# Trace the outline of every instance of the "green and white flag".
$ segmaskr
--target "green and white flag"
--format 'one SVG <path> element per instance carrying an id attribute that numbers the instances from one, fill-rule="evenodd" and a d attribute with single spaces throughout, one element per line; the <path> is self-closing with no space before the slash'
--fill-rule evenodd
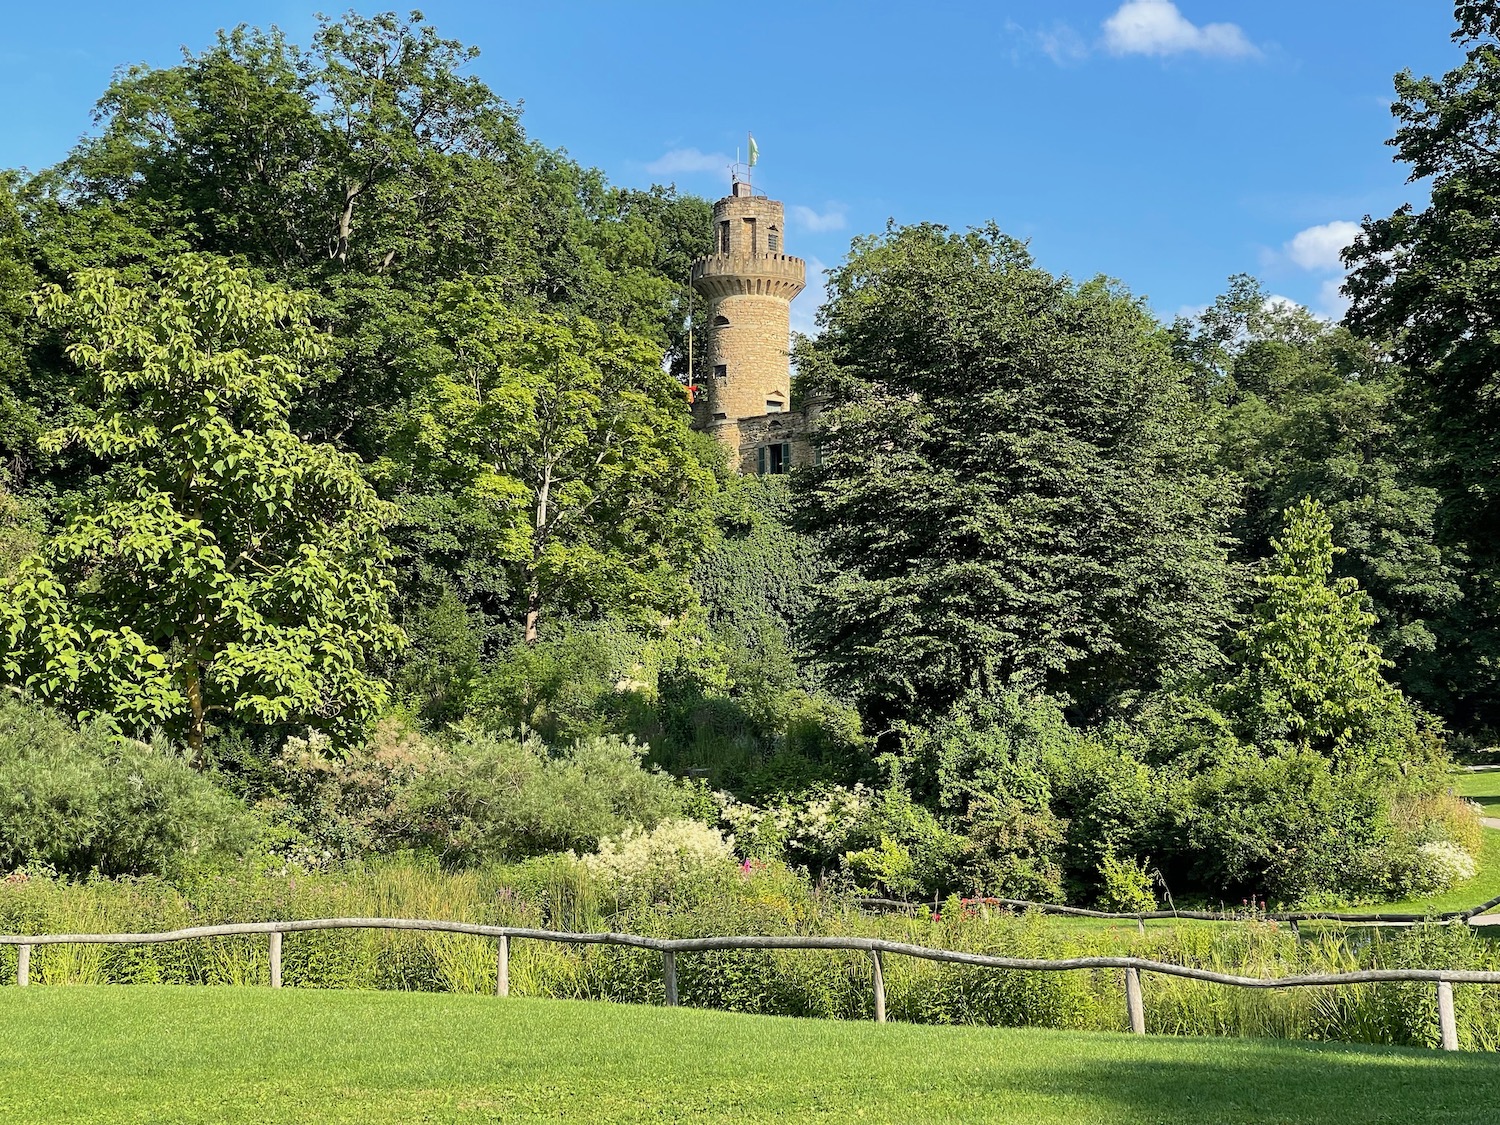
<path id="1" fill-rule="evenodd" d="M 748 166 L 753 167 L 757 163 L 758 157 L 758 147 L 752 134 L 749 135 L 748 162 Z"/>

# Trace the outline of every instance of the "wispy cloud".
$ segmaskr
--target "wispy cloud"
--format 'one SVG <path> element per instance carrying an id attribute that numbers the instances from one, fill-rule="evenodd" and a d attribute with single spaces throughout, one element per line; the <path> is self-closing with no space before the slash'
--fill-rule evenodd
<path id="1" fill-rule="evenodd" d="M 846 209 L 843 204 L 829 203 L 822 212 L 804 205 L 792 205 L 789 209 L 792 218 L 797 225 L 810 232 L 830 232 L 844 229 L 847 223 Z"/>
<path id="2" fill-rule="evenodd" d="M 696 148 L 683 148 L 669 151 L 657 159 L 646 164 L 646 171 L 653 175 L 667 175 L 713 173 L 724 173 L 734 161 L 730 156 L 720 153 L 705 153 Z"/>
<path id="3" fill-rule="evenodd" d="M 1298 232 L 1284 247 L 1285 254 L 1297 266 L 1307 271 L 1326 272 L 1343 271 L 1341 252 L 1355 240 L 1360 230 L 1359 224 L 1341 220 L 1314 226 Z"/>
<path id="4" fill-rule="evenodd" d="M 1171 0 L 1127 0 L 1103 25 L 1105 49 L 1116 55 L 1136 54 L 1162 56 L 1192 53 L 1224 57 L 1253 57 L 1261 53 L 1237 24 L 1211 23 L 1199 26 L 1188 20 Z"/>

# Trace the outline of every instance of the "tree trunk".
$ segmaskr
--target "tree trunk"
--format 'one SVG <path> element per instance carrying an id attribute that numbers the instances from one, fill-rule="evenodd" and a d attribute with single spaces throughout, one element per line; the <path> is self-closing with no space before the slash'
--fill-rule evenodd
<path id="1" fill-rule="evenodd" d="M 528 604 L 524 639 L 526 644 L 533 645 L 538 642 L 538 625 L 541 609 L 540 563 L 548 527 L 552 466 L 549 462 L 544 469 L 534 513 L 533 550 L 532 562 L 526 573 Z"/>
<path id="2" fill-rule="evenodd" d="M 186 675 L 186 691 L 192 714 L 191 723 L 188 733 L 188 745 L 191 763 L 196 766 L 201 758 L 205 735 L 205 710 L 203 702 L 199 667 L 195 660 L 188 664 Z"/>
<path id="3" fill-rule="evenodd" d="M 534 568 L 528 568 L 527 576 L 528 600 L 524 639 L 526 644 L 535 645 L 539 639 L 538 626 L 541 609 L 541 596 L 538 576 Z"/>

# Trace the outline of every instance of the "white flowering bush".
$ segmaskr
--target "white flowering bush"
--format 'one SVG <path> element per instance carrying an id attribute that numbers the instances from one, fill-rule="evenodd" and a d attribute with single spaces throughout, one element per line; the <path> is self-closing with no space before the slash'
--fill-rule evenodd
<path id="1" fill-rule="evenodd" d="M 720 820 L 728 828 L 743 855 L 766 861 L 783 859 L 817 867 L 833 864 L 855 844 L 860 824 L 868 817 L 873 804 L 871 791 L 860 783 L 851 788 L 833 786 L 796 798 L 785 798 L 765 808 L 722 795 Z"/>
<path id="2" fill-rule="evenodd" d="M 1477 872 L 1477 865 L 1473 857 L 1456 843 L 1449 841 L 1437 841 L 1422 844 L 1416 848 L 1410 879 L 1414 889 L 1421 893 L 1442 891 L 1473 878 Z"/>
<path id="3" fill-rule="evenodd" d="M 695 820 L 670 820 L 648 831 L 628 829 L 618 837 L 603 839 L 597 853 L 584 856 L 579 860 L 589 875 L 621 901 L 676 901 L 701 899 L 724 885 L 736 872 L 732 841 L 718 831 Z"/>

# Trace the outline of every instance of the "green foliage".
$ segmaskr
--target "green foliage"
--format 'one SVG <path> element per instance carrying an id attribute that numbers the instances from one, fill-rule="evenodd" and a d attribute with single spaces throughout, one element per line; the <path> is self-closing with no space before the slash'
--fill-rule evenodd
<path id="1" fill-rule="evenodd" d="M 86 715 L 107 715 L 132 731 L 165 724 L 199 750 L 213 714 L 260 723 L 309 721 L 355 729 L 385 702 L 384 684 L 366 669 L 396 651 L 403 639 L 387 613 L 386 549 L 380 528 L 388 516 L 349 456 L 299 439 L 287 424 L 290 399 L 306 370 L 325 353 L 302 297 L 255 283 L 248 273 L 208 257 L 180 259 L 154 287 L 130 286 L 108 270 L 80 273 L 71 293 L 52 286 L 38 298 L 43 318 L 71 336 L 70 356 L 98 379 L 99 407 L 92 422 L 49 435 L 54 446 L 75 442 L 112 467 L 108 492 L 96 507 L 80 511 L 11 577 L 0 599 L 0 648 L 6 680 Z"/>
<path id="2" fill-rule="evenodd" d="M 503 309 L 498 281 L 458 282 L 446 287 L 435 312 L 439 344 L 422 357 L 427 366 L 406 423 L 395 432 L 396 449 L 380 471 L 392 484 L 419 497 L 436 488 L 454 493 L 463 521 L 454 530 L 505 572 L 528 643 L 537 640 L 543 611 L 581 610 L 653 620 L 682 611 L 691 598 L 684 577 L 712 534 L 713 475 L 699 458 L 678 384 L 662 370 L 660 351 L 644 339 L 582 317 L 518 316 Z"/>
<path id="3" fill-rule="evenodd" d="M 99 723 L 75 727 L 49 709 L 13 698 L 0 698 L 0 870 L 50 870 L 65 876 L 155 875 L 174 878 L 239 862 L 259 844 L 260 826 L 245 808 L 156 739 L 150 745 L 121 738 Z"/>
<path id="4" fill-rule="evenodd" d="M 1240 672 L 1224 689 L 1220 709 L 1237 723 L 1241 738 L 1266 750 L 1280 743 L 1311 749 L 1345 767 L 1366 766 L 1388 773 L 1435 759 L 1439 753 L 1437 730 L 1382 676 L 1386 661 L 1369 636 L 1376 618 L 1365 610 L 1354 579 L 1333 579 L 1332 525 L 1320 503 L 1307 498 L 1286 513 L 1286 527 L 1266 573 L 1255 580 L 1262 594 L 1248 628 L 1241 635 Z"/>
<path id="5" fill-rule="evenodd" d="M 959 235 L 931 225 L 897 229 L 856 243 L 850 261 L 833 275 L 824 334 L 798 357 L 804 383 L 830 400 L 817 425 L 823 464 L 803 474 L 798 519 L 836 574 L 817 594 L 806 644 L 839 689 L 857 694 L 867 716 L 888 720 L 941 713 L 965 693 L 1050 687 L 1087 714 L 1110 708 L 1174 671 L 1214 663 L 1214 640 L 1229 607 L 1222 528 L 1226 488 L 1211 464 L 1202 412 L 1156 326 L 1138 302 L 1101 279 L 1078 286 L 1036 268 L 1023 245 L 991 227 Z"/>
<path id="6" fill-rule="evenodd" d="M 732 475 L 724 482 L 721 500 L 721 541 L 699 561 L 693 572 L 693 585 L 715 626 L 754 630 L 763 621 L 771 621 L 789 635 L 812 601 L 820 573 L 814 537 L 796 531 L 790 479 L 787 475 L 743 476 Z"/>
<path id="7" fill-rule="evenodd" d="M 1432 707 L 1450 699 L 1435 651 L 1437 627 L 1460 599 L 1459 569 L 1438 541 L 1438 494 L 1426 478 L 1427 445 L 1409 403 L 1409 379 L 1383 348 L 1317 318 L 1300 307 L 1270 300 L 1253 278 L 1232 278 L 1230 290 L 1193 324 L 1181 321 L 1174 327 L 1178 350 L 1193 364 L 1208 396 L 1222 405 L 1217 421 L 1218 460 L 1242 482 L 1241 504 L 1230 525 L 1241 561 L 1252 566 L 1269 556 L 1285 510 L 1308 495 L 1322 503 L 1346 552 L 1335 559 L 1335 574 L 1356 578 L 1378 617 L 1375 638 L 1394 665 L 1398 683 Z"/>
<path id="8" fill-rule="evenodd" d="M 1437 678 L 1455 726 L 1500 727 L 1500 522 L 1493 516 L 1500 504 L 1500 368 L 1494 334 L 1474 328 L 1493 322 L 1500 296 L 1493 274 L 1500 251 L 1500 195 L 1492 169 L 1500 146 L 1500 11 L 1491 0 L 1463 0 L 1455 5 L 1457 28 L 1452 37 L 1467 50 L 1464 62 L 1439 78 L 1403 72 L 1395 76 L 1395 134 L 1390 143 L 1430 200 L 1420 211 L 1408 203 L 1386 218 L 1366 218 L 1361 234 L 1345 254 L 1352 269 L 1345 287 L 1353 302 L 1348 319 L 1353 330 L 1390 343 L 1395 357 L 1410 371 L 1409 386 L 1416 416 L 1433 453 L 1429 481 L 1439 495 L 1438 542 L 1462 567 L 1462 597 L 1435 627 L 1440 660 Z"/>
<path id="9" fill-rule="evenodd" d="M 629 828 L 651 828 L 682 811 L 681 791 L 666 774 L 642 769 L 642 747 L 614 736 L 585 738 L 561 750 L 551 750 L 534 737 L 501 736 L 467 726 L 456 731 L 446 768 L 420 779 L 413 801 L 425 825 L 427 840 L 449 866 L 466 866 L 493 859 L 511 859 L 568 849 L 591 851 L 606 837 L 619 835 Z"/>
<path id="10" fill-rule="evenodd" d="M 1104 909 L 1119 912 L 1148 912 L 1156 910 L 1157 906 L 1152 887 L 1153 881 L 1148 869 L 1150 862 L 1117 857 L 1112 849 L 1106 849 L 1099 867 L 1099 878 L 1101 887 L 1100 902 Z"/>

